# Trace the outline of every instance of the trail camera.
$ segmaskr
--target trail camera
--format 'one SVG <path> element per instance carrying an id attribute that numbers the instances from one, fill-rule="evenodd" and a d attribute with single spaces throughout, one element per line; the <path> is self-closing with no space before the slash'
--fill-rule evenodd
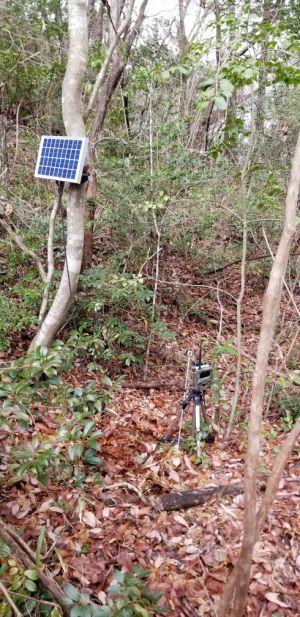
<path id="1" fill-rule="evenodd" d="M 200 364 L 199 361 L 194 361 L 194 390 L 199 391 L 203 390 L 208 387 L 211 383 L 212 379 L 212 367 L 209 363 Z"/>

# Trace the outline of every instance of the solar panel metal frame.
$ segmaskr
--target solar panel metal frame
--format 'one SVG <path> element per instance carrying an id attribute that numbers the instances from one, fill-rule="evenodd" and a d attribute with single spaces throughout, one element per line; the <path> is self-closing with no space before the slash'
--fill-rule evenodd
<path id="1" fill-rule="evenodd" d="M 84 137 L 78 137 L 80 138 L 65 136 L 60 136 L 43 135 L 41 138 L 37 160 L 34 177 L 39 178 L 43 178 L 41 179 L 64 181 L 79 184 L 81 183 L 82 174 L 86 156 L 88 143 L 88 138 Z M 67 177 L 66 173 L 64 173 L 61 169 L 61 173 L 53 174 L 45 174 L 39 173 L 39 168 L 42 167 L 41 162 L 42 155 L 45 147 L 45 139 L 50 139 L 56 141 L 61 140 L 66 141 L 72 141 L 81 142 L 80 152 L 77 164 L 76 174 L 74 178 Z M 66 160 L 70 160 L 67 155 L 70 148 L 66 152 Z"/>

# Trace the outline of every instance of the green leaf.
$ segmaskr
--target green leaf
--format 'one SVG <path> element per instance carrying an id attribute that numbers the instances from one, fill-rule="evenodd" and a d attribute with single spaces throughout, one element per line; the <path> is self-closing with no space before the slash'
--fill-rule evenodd
<path id="1" fill-rule="evenodd" d="M 101 447 L 97 440 L 93 436 L 93 434 L 89 440 L 88 438 L 87 445 L 90 447 L 88 448 L 99 452 L 100 450 L 101 452 Z"/>
<path id="2" fill-rule="evenodd" d="M 119 570 L 115 570 L 113 573 L 113 578 L 119 583 L 123 583 L 124 579 L 124 572 Z"/>
<path id="3" fill-rule="evenodd" d="M 71 608 L 71 617 L 90 617 L 91 615 L 91 610 L 89 606 L 84 606 L 81 604 L 77 604 Z"/>
<path id="4" fill-rule="evenodd" d="M 61 385 L 63 384 L 63 380 L 59 377 L 58 376 L 51 378 L 48 383 L 52 385 Z"/>
<path id="5" fill-rule="evenodd" d="M 247 68 L 243 73 L 244 78 L 248 80 L 254 78 L 256 74 L 256 72 L 255 70 L 251 68 Z"/>
<path id="6" fill-rule="evenodd" d="M 208 79 L 204 81 L 200 84 L 200 88 L 203 90 L 205 90 L 211 86 L 215 82 L 211 79 Z"/>
<path id="7" fill-rule="evenodd" d="M 85 462 L 91 465 L 96 465 L 102 467 L 104 463 L 102 459 L 100 458 L 101 457 L 95 456 L 93 449 L 90 448 L 85 452 L 84 457 Z"/>
<path id="8" fill-rule="evenodd" d="M 221 110 L 226 110 L 227 108 L 227 102 L 225 98 L 221 95 L 217 95 L 214 99 L 214 102 L 217 108 Z"/>
<path id="9" fill-rule="evenodd" d="M 89 421 L 85 426 L 83 431 L 83 435 L 84 437 L 88 436 L 95 425 L 95 422 L 93 421 Z"/>
<path id="10" fill-rule="evenodd" d="M 91 606 L 91 611 L 92 617 L 113 617 L 113 614 L 110 608 L 108 607 L 101 607 L 94 604 L 92 605 Z"/>
<path id="11" fill-rule="evenodd" d="M 44 539 L 45 539 L 46 529 L 43 525 L 41 528 L 37 544 L 36 553 L 36 567 L 38 568 L 40 565 L 40 556 Z"/>
<path id="12" fill-rule="evenodd" d="M 229 98 L 234 90 L 234 86 L 233 85 L 228 79 L 221 79 L 220 82 L 220 90 L 222 94 L 223 95 L 227 98 Z"/>
<path id="13" fill-rule="evenodd" d="M 67 583 L 64 587 L 64 591 L 67 596 L 73 601 L 75 602 L 79 600 L 80 596 L 80 594 L 76 587 L 69 583 Z"/>
<path id="14" fill-rule="evenodd" d="M 137 604 L 133 604 L 134 609 L 136 614 L 141 616 L 142 617 L 149 617 L 149 615 L 148 611 L 144 608 Z"/>
<path id="15" fill-rule="evenodd" d="M 27 578 L 24 584 L 24 585 L 26 589 L 32 592 L 35 592 L 37 590 L 37 586 L 35 582 Z"/>
<path id="16" fill-rule="evenodd" d="M 53 608 L 50 614 L 50 617 L 62 617 L 62 614 L 59 608 L 58 607 L 54 607 L 56 608 Z"/>
<path id="17" fill-rule="evenodd" d="M 83 393 L 83 388 L 79 387 L 78 387 L 74 389 L 74 395 L 77 397 L 82 397 Z"/>
<path id="18" fill-rule="evenodd" d="M 20 576 L 18 575 L 12 577 L 11 586 L 12 590 L 15 591 L 19 589 L 22 585 L 22 580 Z"/>
<path id="19" fill-rule="evenodd" d="M 91 617 L 91 610 L 90 606 L 86 606 L 79 604 L 78 604 L 71 608 L 71 617 Z"/>
<path id="20" fill-rule="evenodd" d="M 139 564 L 135 564 L 133 567 L 133 569 L 136 574 L 139 578 L 141 578 L 145 579 L 149 577 L 151 573 L 151 570 L 147 568 L 148 569 L 142 568 Z"/>
<path id="21" fill-rule="evenodd" d="M 83 452 L 83 448 L 82 444 L 72 444 L 68 446 L 67 451 L 69 459 L 73 462 L 81 458 Z"/>
<path id="22" fill-rule="evenodd" d="M 38 574 L 36 570 L 32 569 L 29 569 L 25 571 L 24 574 L 28 579 L 33 580 L 33 581 L 38 580 Z"/>

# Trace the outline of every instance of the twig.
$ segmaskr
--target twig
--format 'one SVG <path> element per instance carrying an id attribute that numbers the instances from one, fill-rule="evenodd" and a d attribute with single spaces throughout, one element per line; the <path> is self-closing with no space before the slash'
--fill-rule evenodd
<path id="1" fill-rule="evenodd" d="M 47 605 L 56 607 L 60 609 L 60 607 L 57 603 L 30 596 L 16 592 L 10 590 L 10 594 L 17 597 L 26 599 L 27 600 L 33 601 L 37 603 Z"/>
<path id="2" fill-rule="evenodd" d="M 300 316 L 300 312 L 298 308 L 294 298 L 288 286 L 284 277 L 283 276 L 282 280 L 285 287 L 292 303 L 295 309 L 298 316 L 299 318 Z M 269 251 L 273 261 L 274 263 L 274 256 L 271 248 L 269 244 L 267 236 L 264 228 L 262 228 L 262 232 L 267 245 Z"/>
<path id="3" fill-rule="evenodd" d="M 31 559 L 35 562 L 36 557 L 35 553 L 27 544 L 19 534 L 9 525 L 7 525 L 8 530 L 10 534 L 21 546 Z M 0 517 L 0 522 L 4 525 L 6 524 L 4 520 Z"/>
<path id="4" fill-rule="evenodd" d="M 219 344 L 221 337 L 222 333 L 223 319 L 223 314 L 224 308 L 223 310 L 223 305 L 220 299 L 219 288 L 219 283 L 218 281 L 217 288 L 217 299 L 220 310 L 220 316 L 219 327 L 217 337 L 217 341 Z"/>
<path id="5" fill-rule="evenodd" d="M 298 327 L 292 341 L 288 350 L 286 354 L 284 361 L 285 366 L 287 362 L 291 353 L 295 343 L 298 339 L 299 334 L 300 330 L 300 326 L 298 326 Z"/>
<path id="6" fill-rule="evenodd" d="M 184 287 L 199 288 L 208 289 L 213 291 L 216 292 L 216 287 L 211 285 L 201 284 L 188 283 L 176 280 L 171 281 L 160 279 L 159 282 L 160 285 L 180 286 Z M 226 295 L 232 299 L 233 299 L 236 304 L 236 297 L 225 289 L 220 289 L 220 292 Z M 145 277 L 151 280 L 152 278 L 152 281 L 155 277 L 146 275 L 148 276 Z"/>
<path id="7" fill-rule="evenodd" d="M 17 617 L 23 617 L 23 615 L 19 610 L 15 604 L 9 593 L 6 588 L 2 582 L 0 582 L 0 590 L 7 601 L 9 605 L 10 605 L 14 612 Z"/>
<path id="8" fill-rule="evenodd" d="M 144 500 L 142 493 L 138 488 L 131 484 L 127 482 L 120 482 L 112 485 L 107 485 L 103 487 L 103 490 L 110 490 L 118 488 L 126 488 L 134 492 L 138 495 L 141 500 Z"/>
<path id="9" fill-rule="evenodd" d="M 22 99 L 21 99 L 18 105 L 16 113 L 16 126 L 15 133 L 16 131 L 15 146 L 15 150 L 14 159 L 9 173 L 9 177 L 13 176 L 15 166 L 18 154 L 19 140 L 19 116 L 20 108 L 22 103 Z"/>

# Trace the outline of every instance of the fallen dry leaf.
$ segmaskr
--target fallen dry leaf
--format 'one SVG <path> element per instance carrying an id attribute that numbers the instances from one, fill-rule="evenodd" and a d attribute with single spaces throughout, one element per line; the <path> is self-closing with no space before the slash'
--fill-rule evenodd
<path id="1" fill-rule="evenodd" d="M 289 605 L 284 602 L 280 600 L 277 593 L 271 592 L 267 592 L 264 597 L 270 602 L 279 606 L 283 608 L 289 608 L 290 605 Z"/>

